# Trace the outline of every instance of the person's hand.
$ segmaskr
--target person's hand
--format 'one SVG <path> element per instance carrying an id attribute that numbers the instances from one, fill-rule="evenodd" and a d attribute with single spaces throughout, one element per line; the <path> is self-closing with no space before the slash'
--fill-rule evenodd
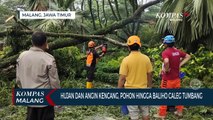
<path id="1" fill-rule="evenodd" d="M 100 45 L 96 47 L 95 46 L 95 50 L 99 49 L 103 47 L 103 44 Z"/>
<path id="2" fill-rule="evenodd" d="M 101 57 L 103 57 L 105 54 L 103 51 L 100 56 Z"/>
<path id="3" fill-rule="evenodd" d="M 162 70 L 163 75 L 165 73 L 171 72 L 170 71 L 171 69 L 170 68 L 166 70 L 165 68 L 163 69 Z"/>
<path id="4" fill-rule="evenodd" d="M 180 62 L 179 69 L 182 67 L 182 64 Z"/>
<path id="5" fill-rule="evenodd" d="M 104 45 L 105 44 L 101 44 L 100 47 L 103 47 Z"/>

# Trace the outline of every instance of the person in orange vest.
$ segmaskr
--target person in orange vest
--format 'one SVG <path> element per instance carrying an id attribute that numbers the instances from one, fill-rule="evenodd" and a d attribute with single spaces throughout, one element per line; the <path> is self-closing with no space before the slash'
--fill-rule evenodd
<path id="1" fill-rule="evenodd" d="M 98 59 L 102 57 L 106 52 L 106 45 L 100 45 L 96 47 L 94 46 L 96 46 L 95 42 L 91 40 L 91 41 L 88 42 L 88 48 L 89 48 L 87 52 L 86 66 L 87 70 L 87 77 L 86 88 L 91 89 L 89 88 L 93 88 L 93 83 L 92 83 L 94 78 L 94 74 L 96 66 L 96 64 L 98 61 Z M 100 48 L 102 48 L 102 51 L 100 55 L 98 54 L 96 50 Z"/>
<path id="2" fill-rule="evenodd" d="M 161 88 L 168 89 L 175 89 L 180 88 L 181 83 L 179 75 L 181 66 L 182 66 L 189 60 L 191 56 L 188 54 L 180 50 L 175 47 L 174 48 L 175 38 L 173 35 L 167 35 L 164 39 L 163 44 L 166 49 L 162 52 L 162 58 L 163 64 L 161 73 L 162 79 L 161 84 Z M 167 107 L 166 105 L 162 105 L 159 109 L 159 113 L 155 115 L 154 116 L 154 117 L 163 119 L 166 117 L 167 111 Z M 176 106 L 176 108 L 178 110 L 173 113 L 179 117 L 182 117 L 182 112 L 184 107 L 181 105 Z"/>

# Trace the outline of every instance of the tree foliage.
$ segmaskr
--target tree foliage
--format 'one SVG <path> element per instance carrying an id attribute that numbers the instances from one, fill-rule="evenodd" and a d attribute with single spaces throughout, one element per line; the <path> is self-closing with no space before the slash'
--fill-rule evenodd
<path id="1" fill-rule="evenodd" d="M 212 41 L 213 35 L 212 37 L 213 29 L 213 1 L 211 0 L 166 0 L 163 4 L 163 5 L 161 9 L 161 13 L 175 13 L 182 14 L 182 19 L 180 15 L 178 18 L 182 20 L 178 21 L 174 21 L 165 17 L 166 18 L 159 18 L 157 22 L 156 27 L 157 31 L 162 34 L 167 34 L 169 33 L 175 35 L 179 44 L 185 48 L 188 48 L 190 52 L 195 52 L 198 48 L 198 44 L 203 43 L 207 48 L 212 49 L 213 47 L 213 39 Z"/>

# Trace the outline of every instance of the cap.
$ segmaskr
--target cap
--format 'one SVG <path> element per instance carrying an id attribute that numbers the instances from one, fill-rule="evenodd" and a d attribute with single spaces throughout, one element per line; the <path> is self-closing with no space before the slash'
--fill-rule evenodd
<path id="1" fill-rule="evenodd" d="M 141 48 L 141 44 L 140 39 L 138 36 L 134 35 L 132 36 L 130 36 L 127 41 L 127 45 L 129 46 L 135 44 L 133 43 L 137 43 Z"/>
<path id="2" fill-rule="evenodd" d="M 175 39 L 173 35 L 168 35 L 163 38 L 164 39 L 163 43 L 165 44 L 174 43 L 175 41 Z"/>

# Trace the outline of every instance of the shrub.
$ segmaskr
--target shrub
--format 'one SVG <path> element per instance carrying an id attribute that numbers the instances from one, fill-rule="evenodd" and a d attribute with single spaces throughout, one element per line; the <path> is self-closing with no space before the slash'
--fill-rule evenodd
<path id="1" fill-rule="evenodd" d="M 80 75 L 84 65 L 82 60 L 80 60 L 80 56 L 81 57 L 79 49 L 76 47 L 65 47 L 67 48 L 58 49 L 54 51 L 53 52 L 53 56 L 55 57 L 57 64 L 58 70 L 58 74 L 59 72 L 60 77 L 65 78 L 73 79 L 78 75 Z"/>

